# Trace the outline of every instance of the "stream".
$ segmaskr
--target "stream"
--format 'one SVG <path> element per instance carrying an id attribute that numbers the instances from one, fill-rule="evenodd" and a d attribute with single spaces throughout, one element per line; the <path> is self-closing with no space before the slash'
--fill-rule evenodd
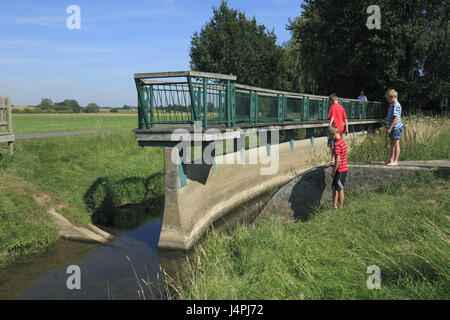
<path id="1" fill-rule="evenodd" d="M 139 299 L 154 300 L 163 300 L 168 298 L 164 281 L 163 269 L 173 280 L 182 274 L 182 265 L 187 254 L 192 254 L 192 249 L 189 253 L 173 250 L 159 250 L 157 246 L 162 224 L 162 217 L 142 223 L 139 227 L 129 230 L 105 229 L 116 236 L 115 240 L 108 244 L 94 244 L 71 241 L 60 240 L 42 252 L 18 258 L 8 265 L 0 269 L 0 300 L 135 300 Z M 231 229 L 239 222 L 250 223 L 257 215 L 263 206 L 271 198 L 268 192 L 235 208 L 213 224 L 214 229 L 224 232 Z M 79 266 L 79 280 L 80 288 L 69 289 L 74 282 L 73 271 L 68 273 L 68 266 Z"/>

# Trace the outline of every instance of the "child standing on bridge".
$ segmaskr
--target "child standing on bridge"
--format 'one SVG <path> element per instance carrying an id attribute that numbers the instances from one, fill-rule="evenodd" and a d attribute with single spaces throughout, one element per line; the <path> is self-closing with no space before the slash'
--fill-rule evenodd
<path id="1" fill-rule="evenodd" d="M 329 126 L 330 129 L 333 125 L 337 127 L 339 131 L 339 135 L 342 136 L 344 132 L 344 122 L 345 124 L 345 135 L 348 135 L 349 132 L 348 127 L 348 122 L 345 110 L 343 106 L 338 103 L 338 98 L 336 94 L 332 94 L 329 98 L 329 102 L 331 105 L 328 116 L 328 117 L 330 119 Z M 334 158 L 334 140 L 329 138 L 328 143 L 328 147 L 330 147 L 331 155 L 332 155 L 332 159 L 329 165 L 335 165 Z"/>
<path id="2" fill-rule="evenodd" d="M 335 165 L 333 172 L 334 177 L 332 186 L 333 200 L 333 205 L 335 209 L 338 209 L 338 199 L 339 201 L 339 209 L 342 209 L 344 204 L 344 187 L 347 174 L 348 170 L 347 159 L 347 147 L 346 143 L 342 137 L 339 130 L 337 126 L 334 125 L 329 128 L 329 138 L 335 141 L 334 145 Z"/>
<path id="3" fill-rule="evenodd" d="M 388 112 L 387 121 L 388 124 L 386 132 L 388 136 L 389 135 L 391 142 L 390 160 L 384 164 L 386 165 L 391 166 L 398 166 L 398 162 L 400 153 L 400 139 L 404 129 L 401 119 L 402 108 L 398 100 L 398 93 L 393 89 L 391 89 L 386 92 L 385 97 L 390 105 Z"/>

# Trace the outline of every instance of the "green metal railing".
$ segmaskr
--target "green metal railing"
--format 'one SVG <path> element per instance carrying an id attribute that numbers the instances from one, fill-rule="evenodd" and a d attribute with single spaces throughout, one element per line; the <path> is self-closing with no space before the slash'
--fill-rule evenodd
<path id="1" fill-rule="evenodd" d="M 326 121 L 328 117 L 329 106 L 328 97 L 302 94 L 252 87 L 235 83 L 236 77 L 232 76 L 191 71 L 176 72 L 135 74 L 135 79 L 138 95 L 139 128 L 141 129 L 153 127 L 158 124 L 187 124 L 192 125 L 196 122 L 202 122 L 204 130 L 210 125 L 222 124 L 229 128 L 235 127 L 237 123 L 245 123 L 254 124 L 262 122 L 311 121 Z M 376 119 L 384 117 L 384 111 L 380 102 L 364 102 L 352 99 L 341 99 L 340 103 L 344 106 L 348 119 Z M 173 81 L 161 80 L 167 78 L 177 78 Z"/>

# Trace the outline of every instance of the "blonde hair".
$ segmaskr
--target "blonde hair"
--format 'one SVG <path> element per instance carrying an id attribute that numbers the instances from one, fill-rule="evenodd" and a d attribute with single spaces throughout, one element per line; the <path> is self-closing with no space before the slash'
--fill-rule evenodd
<path id="1" fill-rule="evenodd" d="M 397 91 L 393 89 L 389 89 L 385 94 L 385 97 L 392 96 L 396 98 L 398 98 L 398 93 Z"/>
<path id="2" fill-rule="evenodd" d="M 328 129 L 329 134 L 332 134 L 339 133 L 339 130 L 337 126 L 333 125 L 329 128 L 329 131 Z"/>

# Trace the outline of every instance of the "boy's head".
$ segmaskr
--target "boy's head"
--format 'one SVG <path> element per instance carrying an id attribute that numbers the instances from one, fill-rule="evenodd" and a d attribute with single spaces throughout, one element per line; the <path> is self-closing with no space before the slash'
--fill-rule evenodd
<path id="1" fill-rule="evenodd" d="M 360 92 L 361 97 L 362 96 L 364 96 L 364 91 L 362 89 Z"/>
<path id="2" fill-rule="evenodd" d="M 396 90 L 392 89 L 390 89 L 385 93 L 385 97 L 387 101 L 391 104 L 397 102 L 398 98 L 398 94 Z"/>
<path id="3" fill-rule="evenodd" d="M 336 94 L 334 93 L 330 95 L 329 100 L 329 101 L 331 104 L 338 103 L 338 98 Z"/>
<path id="4" fill-rule="evenodd" d="M 338 140 L 340 137 L 340 133 L 338 127 L 334 125 L 333 125 L 329 128 L 328 132 L 330 139 Z"/>

